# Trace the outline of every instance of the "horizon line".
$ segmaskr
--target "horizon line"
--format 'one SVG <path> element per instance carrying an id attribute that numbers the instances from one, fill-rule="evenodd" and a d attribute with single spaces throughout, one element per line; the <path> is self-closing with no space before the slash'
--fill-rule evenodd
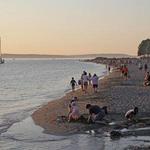
<path id="1" fill-rule="evenodd" d="M 78 54 L 46 54 L 32 53 L 3 53 L 3 55 L 38 55 L 43 56 L 41 55 L 50 56 L 74 56 L 89 55 L 124 55 L 135 56 L 133 54 L 119 53 L 92 53 Z"/>

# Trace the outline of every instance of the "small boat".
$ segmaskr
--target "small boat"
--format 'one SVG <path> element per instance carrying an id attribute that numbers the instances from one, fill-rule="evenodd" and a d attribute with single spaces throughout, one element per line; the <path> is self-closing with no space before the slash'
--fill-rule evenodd
<path id="1" fill-rule="evenodd" d="M 1 45 L 1 36 L 0 39 L 0 64 L 2 64 L 6 61 L 2 58 Z"/>

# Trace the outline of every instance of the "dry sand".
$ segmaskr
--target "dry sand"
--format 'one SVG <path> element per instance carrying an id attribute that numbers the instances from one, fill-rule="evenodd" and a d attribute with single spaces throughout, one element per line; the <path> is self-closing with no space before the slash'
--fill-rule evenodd
<path id="1" fill-rule="evenodd" d="M 107 76 L 103 79 L 99 81 L 99 92 L 95 94 L 91 86 L 88 89 L 88 94 L 86 94 L 79 89 L 77 91 L 68 93 L 63 97 L 60 99 L 49 102 L 47 105 L 43 106 L 36 111 L 32 114 L 32 117 L 36 125 L 37 125 L 41 126 L 44 130 L 44 132 L 57 135 L 74 133 L 81 132 L 82 132 L 89 128 L 90 128 L 94 127 L 86 124 L 78 123 L 59 122 L 57 117 L 63 115 L 67 116 L 68 110 L 68 105 L 70 101 L 70 100 L 73 96 L 77 96 L 79 100 L 78 101 L 79 106 L 81 114 L 86 114 L 88 113 L 84 106 L 88 103 L 95 104 L 96 104 L 100 106 L 108 106 L 109 115 L 108 119 L 112 121 L 117 120 L 123 119 L 123 116 L 126 111 L 134 107 L 134 106 L 138 106 L 139 108 L 140 114 L 149 114 L 150 110 L 149 108 L 150 106 L 150 87 L 143 87 L 143 85 L 144 71 L 139 71 L 137 66 L 135 65 L 130 65 L 129 70 L 131 78 L 126 81 L 120 76 L 120 72 L 118 71 L 114 71 Z"/>

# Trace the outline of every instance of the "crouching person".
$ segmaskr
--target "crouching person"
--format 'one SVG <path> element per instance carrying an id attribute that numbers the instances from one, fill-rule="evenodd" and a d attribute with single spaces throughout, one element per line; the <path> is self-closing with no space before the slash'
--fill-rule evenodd
<path id="1" fill-rule="evenodd" d="M 86 109 L 90 110 L 89 111 L 89 115 L 88 120 L 89 123 L 96 123 L 94 122 L 99 121 L 103 120 L 103 119 L 107 113 L 107 107 L 106 106 L 102 108 L 98 107 L 100 106 L 88 104 L 86 105 Z"/>
<path id="2" fill-rule="evenodd" d="M 130 110 L 126 112 L 125 117 L 125 118 L 129 120 L 133 120 L 138 113 L 138 107 L 134 107 L 136 108 Z"/>
<path id="3" fill-rule="evenodd" d="M 69 108 L 68 121 L 69 122 L 78 120 L 80 117 L 79 109 L 77 104 L 76 100 L 72 100 L 70 104 L 69 103 Z"/>

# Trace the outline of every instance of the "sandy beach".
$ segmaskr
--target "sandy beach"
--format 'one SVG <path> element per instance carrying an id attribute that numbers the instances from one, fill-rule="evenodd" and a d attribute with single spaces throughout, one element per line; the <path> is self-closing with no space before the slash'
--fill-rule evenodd
<path id="1" fill-rule="evenodd" d="M 124 80 L 121 76 L 119 70 L 115 70 L 107 76 L 106 76 L 101 80 L 99 82 L 99 91 L 95 94 L 91 86 L 88 89 L 88 93 L 86 94 L 79 89 L 74 92 L 69 92 L 63 97 L 57 100 L 54 100 L 43 106 L 37 110 L 31 115 L 35 123 L 43 128 L 45 133 L 60 135 L 82 132 L 90 128 L 94 128 L 94 126 L 89 124 L 77 123 L 68 123 L 67 121 L 61 122 L 63 121 L 58 120 L 58 116 L 67 116 L 68 110 L 68 105 L 70 100 L 73 96 L 77 96 L 79 100 L 78 101 L 79 106 L 81 114 L 88 114 L 88 112 L 85 108 L 86 103 L 96 104 L 100 106 L 108 106 L 108 110 L 109 114 L 107 118 L 110 122 L 113 121 L 124 120 L 124 113 L 128 110 L 136 106 L 139 107 L 139 116 L 149 116 L 150 112 L 149 108 L 150 104 L 149 98 L 150 96 L 150 87 L 144 87 L 143 84 L 144 74 L 144 70 L 142 71 L 138 70 L 138 66 L 134 64 L 128 65 L 130 77 L 128 80 Z"/>

